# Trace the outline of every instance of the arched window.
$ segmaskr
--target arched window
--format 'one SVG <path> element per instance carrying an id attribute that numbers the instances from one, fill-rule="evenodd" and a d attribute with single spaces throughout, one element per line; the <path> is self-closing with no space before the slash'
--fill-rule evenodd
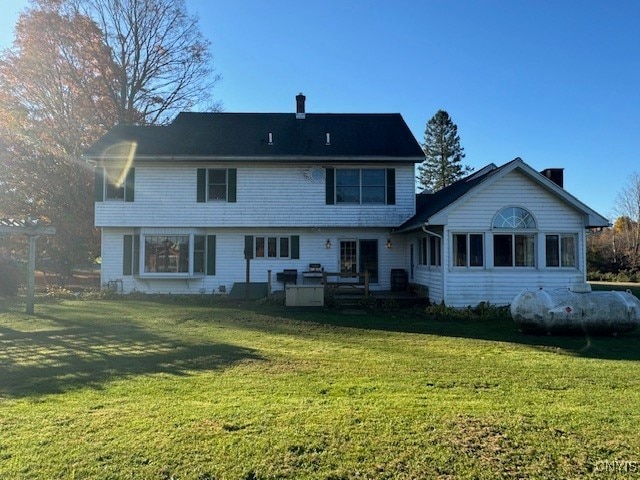
<path id="1" fill-rule="evenodd" d="M 492 224 L 492 228 L 497 229 L 536 229 L 536 221 L 529 211 L 520 207 L 505 207 L 499 212 L 495 216 Z"/>
<path id="2" fill-rule="evenodd" d="M 520 207 L 505 207 L 497 213 L 492 222 L 493 235 L 494 267 L 536 267 L 536 236 L 535 232 L 525 232 L 521 230 L 531 230 L 536 229 L 536 221 L 530 212 Z"/>

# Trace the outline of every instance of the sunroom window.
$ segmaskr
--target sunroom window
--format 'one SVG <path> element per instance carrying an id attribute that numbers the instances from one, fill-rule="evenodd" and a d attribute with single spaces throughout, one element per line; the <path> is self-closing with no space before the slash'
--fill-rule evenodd
<path id="1" fill-rule="evenodd" d="M 453 237 L 454 259 L 454 266 L 471 267 L 482 267 L 484 264 L 484 259 L 483 234 L 454 234 Z"/>
<path id="2" fill-rule="evenodd" d="M 576 236 L 572 234 L 552 234 L 545 237 L 546 261 L 546 267 L 576 267 Z"/>
<path id="3" fill-rule="evenodd" d="M 494 267 L 536 267 L 536 234 L 527 230 L 536 230 L 536 221 L 532 214 L 524 208 L 518 207 L 506 207 L 497 213 L 492 223 L 493 233 Z"/>
<path id="4" fill-rule="evenodd" d="M 520 207 L 506 207 L 499 212 L 494 218 L 492 225 L 492 228 L 497 229 L 536 229 L 536 223 L 534 217 L 527 210 Z"/>

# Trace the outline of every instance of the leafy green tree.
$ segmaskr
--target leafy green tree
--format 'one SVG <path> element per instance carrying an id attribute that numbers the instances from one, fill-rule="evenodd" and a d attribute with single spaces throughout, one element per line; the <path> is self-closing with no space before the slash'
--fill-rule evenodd
<path id="1" fill-rule="evenodd" d="M 426 158 L 424 162 L 418 167 L 418 181 L 422 188 L 435 192 L 451 184 L 473 170 L 471 167 L 462 164 L 462 160 L 465 156 L 463 148 L 460 144 L 460 138 L 457 131 L 457 126 L 446 111 L 438 110 L 434 116 L 427 122 L 424 139 L 423 148 Z"/>

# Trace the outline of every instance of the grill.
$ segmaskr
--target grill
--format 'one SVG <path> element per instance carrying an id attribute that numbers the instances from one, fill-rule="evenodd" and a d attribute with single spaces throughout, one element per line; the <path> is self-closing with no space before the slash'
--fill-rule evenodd
<path id="1" fill-rule="evenodd" d="M 308 271 L 306 271 L 302 273 L 303 277 L 308 278 L 322 278 L 323 274 L 323 269 L 320 263 L 311 263 L 310 262 Z"/>
<path id="2" fill-rule="evenodd" d="M 276 278 L 278 282 L 283 282 L 285 287 L 289 283 L 297 284 L 297 278 L 298 274 L 297 269 L 285 269 L 281 272 L 276 273 Z"/>

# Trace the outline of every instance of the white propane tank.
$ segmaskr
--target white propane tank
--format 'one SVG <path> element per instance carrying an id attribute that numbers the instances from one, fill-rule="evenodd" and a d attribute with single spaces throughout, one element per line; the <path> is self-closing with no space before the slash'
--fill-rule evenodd
<path id="1" fill-rule="evenodd" d="M 536 290 L 526 289 L 516 296 L 510 307 L 512 318 L 522 331 L 540 331 L 548 333 L 568 331 L 577 331 L 593 333 L 610 333 L 614 334 L 629 332 L 637 328 L 640 324 L 640 300 L 628 291 L 598 291 L 594 292 L 586 290 L 574 291 L 570 289 L 557 289 L 549 290 L 541 288 Z"/>

